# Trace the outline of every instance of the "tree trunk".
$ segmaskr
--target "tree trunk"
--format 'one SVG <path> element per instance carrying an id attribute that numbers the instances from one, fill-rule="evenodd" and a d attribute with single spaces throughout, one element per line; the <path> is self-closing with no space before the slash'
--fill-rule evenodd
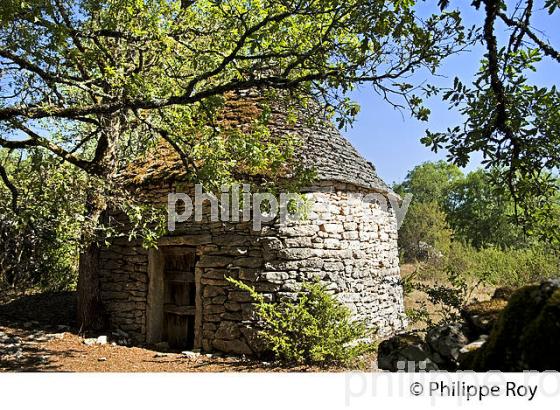
<path id="1" fill-rule="evenodd" d="M 111 192 L 111 181 L 116 169 L 117 142 L 121 130 L 120 119 L 118 115 L 99 118 L 103 128 L 92 163 L 95 167 L 95 172 L 106 185 L 101 189 L 94 188 L 88 195 L 86 203 L 86 220 L 90 225 L 85 224 L 82 239 L 86 247 L 80 255 L 78 281 L 78 291 L 77 320 L 81 330 L 99 330 L 105 327 L 105 317 L 101 299 L 99 277 L 99 246 L 98 227 L 104 211 L 107 207 L 107 190 Z"/>
<path id="2" fill-rule="evenodd" d="M 86 249 L 80 254 L 78 284 L 78 294 L 77 317 L 79 326 L 83 330 L 87 329 L 98 330 L 102 329 L 105 324 L 100 294 L 98 269 L 99 267 L 99 247 L 95 242 L 88 245 Z"/>
<path id="3" fill-rule="evenodd" d="M 96 229 L 99 225 L 107 205 L 107 203 L 102 193 L 98 192 L 94 189 L 88 196 L 87 200 L 86 215 L 86 220 L 90 221 L 91 225 L 85 225 L 82 235 L 82 242 L 87 247 L 80 253 L 79 264 L 78 282 L 77 286 L 78 292 L 77 315 L 78 324 L 82 330 L 99 330 L 103 328 L 105 324 L 101 300 L 99 278 L 99 252 L 98 237 L 96 233 Z"/>

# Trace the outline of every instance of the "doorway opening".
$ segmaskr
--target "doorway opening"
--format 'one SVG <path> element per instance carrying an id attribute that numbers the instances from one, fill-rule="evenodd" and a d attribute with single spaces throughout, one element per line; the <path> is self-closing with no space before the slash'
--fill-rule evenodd
<path id="1" fill-rule="evenodd" d="M 196 274 L 195 266 L 197 260 L 195 247 L 181 246 L 162 246 L 157 250 L 151 250 L 149 258 L 149 278 L 147 324 L 147 341 L 150 343 L 167 342 L 170 348 L 176 350 L 180 349 L 187 350 L 200 347 L 200 312 L 199 279 Z"/>
<path id="2" fill-rule="evenodd" d="M 195 328 L 196 300 L 195 266 L 196 258 L 195 248 L 179 247 L 167 247 L 164 251 L 164 269 L 163 274 L 164 278 L 163 319 L 163 329 L 162 340 L 167 342 L 172 349 L 190 349 L 194 348 Z"/>

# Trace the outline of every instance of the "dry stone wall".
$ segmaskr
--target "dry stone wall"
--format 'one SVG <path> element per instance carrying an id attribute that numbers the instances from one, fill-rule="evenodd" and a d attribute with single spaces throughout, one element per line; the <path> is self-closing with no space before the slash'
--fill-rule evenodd
<path id="1" fill-rule="evenodd" d="M 131 242 L 123 238 L 117 238 L 109 248 L 101 249 L 99 261 L 99 274 L 101 295 L 104 312 L 108 325 L 115 330 L 119 329 L 125 331 L 134 341 L 143 341 L 145 337 L 146 307 L 148 278 L 147 274 L 148 262 L 148 254 L 138 241 Z"/>
<path id="2" fill-rule="evenodd" d="M 368 192 L 351 185 L 333 184 L 314 187 L 306 195 L 312 206 L 305 219 L 282 226 L 274 223 L 265 224 L 260 231 L 253 231 L 251 222 L 227 223 L 209 221 L 209 207 L 204 214 L 204 220 L 199 223 L 188 222 L 179 224 L 170 236 L 162 239 L 161 246 L 168 244 L 197 247 L 196 276 L 200 278 L 201 312 L 201 347 L 208 352 L 214 350 L 242 354 L 250 354 L 261 349 L 254 331 L 255 317 L 249 295 L 232 287 L 225 279 L 225 275 L 250 283 L 269 300 L 277 301 L 283 298 L 293 298 L 302 282 L 318 277 L 338 299 L 350 308 L 356 317 L 385 335 L 400 329 L 405 325 L 402 289 L 399 284 L 399 274 L 396 219 L 392 210 L 387 210 L 375 202 L 365 202 L 360 198 Z M 146 318 L 148 283 L 148 253 L 139 242 L 129 242 L 125 239 L 116 239 L 111 247 L 101 250 L 100 263 L 102 299 L 112 327 L 124 330 L 139 344 L 146 340 Z M 165 203 L 171 186 L 143 188 L 151 197 L 146 199 L 152 203 Z M 113 213 L 114 217 L 126 226 L 126 217 Z"/>

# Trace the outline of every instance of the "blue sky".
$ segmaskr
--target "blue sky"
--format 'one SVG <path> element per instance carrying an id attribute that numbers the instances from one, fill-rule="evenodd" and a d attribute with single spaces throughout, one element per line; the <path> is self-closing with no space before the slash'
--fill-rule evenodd
<path id="1" fill-rule="evenodd" d="M 427 106 L 433 111 L 428 122 L 421 122 L 412 118 L 405 112 L 399 112 L 387 103 L 370 88 L 364 86 L 349 95 L 361 105 L 361 111 L 352 127 L 343 132 L 362 155 L 375 164 L 379 175 L 389 184 L 403 179 L 414 166 L 426 161 L 445 159 L 445 152 L 434 153 L 419 142 L 427 128 L 433 131 L 444 130 L 450 126 L 458 125 L 461 119 L 458 113 L 447 110 L 447 105 L 436 99 L 431 99 Z M 438 85 L 451 85 L 454 77 L 458 76 L 464 81 L 471 79 L 478 69 L 480 59 L 484 51 L 480 46 L 470 51 L 449 58 L 442 66 L 439 74 L 444 76 L 436 80 Z M 543 10 L 535 13 L 534 26 L 544 32 L 553 46 L 560 49 L 560 20 L 559 13 L 550 17 Z M 536 84 L 549 86 L 560 83 L 560 65 L 545 57 L 538 67 L 537 73 L 529 76 Z M 466 9 L 463 15 L 466 26 L 480 22 L 483 17 L 483 11 L 478 12 L 471 7 Z M 475 169 L 479 164 L 480 156 L 474 155 L 466 170 Z M 415 76 L 414 81 L 426 81 L 434 83 L 433 78 Z M 502 39 L 508 34 L 504 31 L 501 35 Z"/>

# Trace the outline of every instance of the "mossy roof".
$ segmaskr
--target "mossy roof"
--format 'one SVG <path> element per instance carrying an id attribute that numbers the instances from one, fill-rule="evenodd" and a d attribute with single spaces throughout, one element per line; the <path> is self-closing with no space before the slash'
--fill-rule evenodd
<path id="1" fill-rule="evenodd" d="M 345 183 L 369 190 L 387 193 L 393 191 L 378 177 L 374 165 L 363 158 L 347 139 L 343 137 L 333 124 L 327 120 L 304 121 L 302 116 L 295 123 L 288 120 L 288 115 L 281 105 L 267 100 L 267 104 L 270 110 L 268 125 L 272 135 L 296 134 L 301 143 L 296 150 L 296 160 L 299 165 L 315 171 L 317 181 L 328 181 Z M 120 174 L 135 185 L 140 185 L 147 181 L 160 181 L 181 180 L 187 176 L 187 172 L 177 152 L 167 142 L 161 141 L 153 149 L 149 149 L 142 158 L 137 159 Z M 227 94 L 223 109 L 218 118 L 221 127 L 244 127 L 259 117 L 262 113 L 263 97 L 258 93 L 247 91 Z"/>

